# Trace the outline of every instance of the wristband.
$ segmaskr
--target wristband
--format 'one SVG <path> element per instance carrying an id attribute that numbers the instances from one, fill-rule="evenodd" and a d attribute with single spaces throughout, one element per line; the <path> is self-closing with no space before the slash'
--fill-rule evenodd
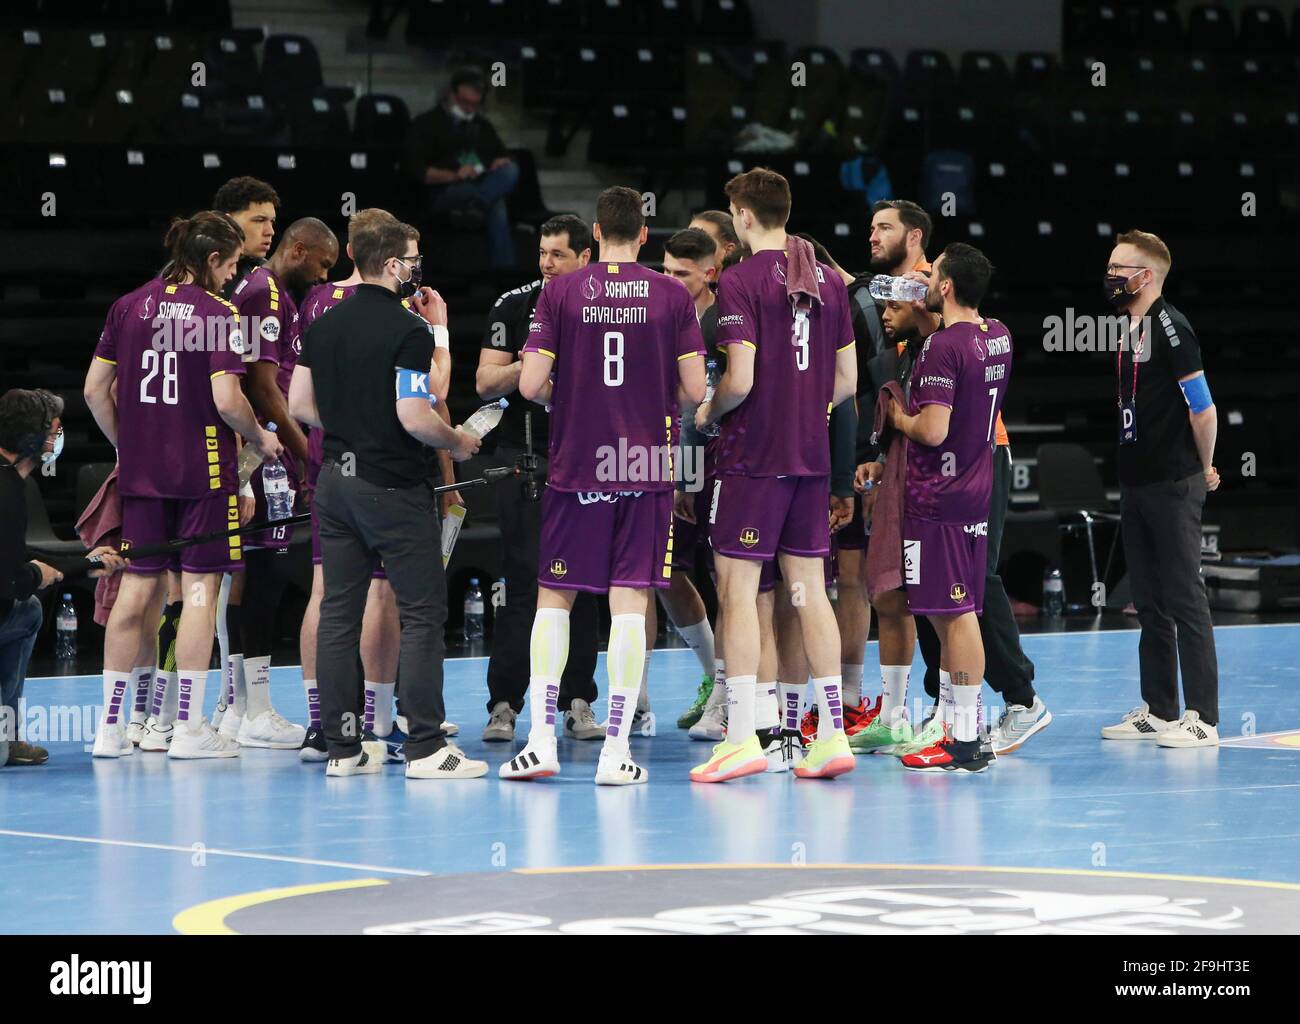
<path id="1" fill-rule="evenodd" d="M 239 489 L 238 494 L 241 497 L 249 498 L 255 496 L 250 477 L 250 480 L 242 484 Z"/>
<path id="2" fill-rule="evenodd" d="M 445 349 L 449 349 L 449 331 L 446 326 L 434 324 L 431 328 L 434 340 L 435 348 Z"/>

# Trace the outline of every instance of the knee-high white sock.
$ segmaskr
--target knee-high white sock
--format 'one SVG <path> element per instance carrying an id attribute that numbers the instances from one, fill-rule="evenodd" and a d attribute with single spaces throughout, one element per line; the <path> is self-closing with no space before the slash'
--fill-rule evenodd
<path id="1" fill-rule="evenodd" d="M 561 677 L 567 660 L 569 645 L 569 613 L 566 609 L 539 608 L 535 614 L 530 643 L 530 697 L 531 719 L 529 742 L 545 740 L 553 743 L 555 734 L 556 709 Z"/>
<path id="2" fill-rule="evenodd" d="M 607 749 L 624 753 L 628 750 L 628 738 L 634 713 L 642 686 L 642 674 L 649 659 L 645 646 L 645 616 L 636 614 L 612 615 L 607 656 L 609 683 L 608 713 L 605 743 Z"/>
<path id="3" fill-rule="evenodd" d="M 728 700 L 728 715 L 727 742 L 735 744 L 745 743 L 755 731 L 756 675 L 729 676 L 725 682 Z"/>
<path id="4" fill-rule="evenodd" d="M 943 723 L 952 726 L 954 721 L 954 696 L 950 673 L 941 669 L 939 673 L 940 682 L 939 709 L 937 713 Z"/>
<path id="5" fill-rule="evenodd" d="M 396 683 L 380 683 L 367 680 L 364 683 L 365 698 L 364 711 L 364 730 L 373 732 L 376 736 L 385 737 L 393 731 L 393 702 Z"/>
<path id="6" fill-rule="evenodd" d="M 863 674 L 863 664 L 841 663 L 842 695 L 844 706 L 855 707 L 861 702 L 861 686 Z"/>
<path id="7" fill-rule="evenodd" d="M 760 733 L 780 728 L 781 715 L 777 695 L 777 685 L 775 681 L 757 683 L 754 712 L 755 722 L 755 730 Z"/>
<path id="8" fill-rule="evenodd" d="M 319 692 L 316 679 L 304 679 L 303 683 L 308 712 L 310 729 L 317 730 L 321 729 L 321 710 Z"/>
<path id="9" fill-rule="evenodd" d="M 638 713 L 644 714 L 650 712 L 650 701 L 648 691 L 648 687 L 653 649 L 649 648 L 645 650 L 641 680 L 638 691 L 636 707 Z"/>
<path id="10" fill-rule="evenodd" d="M 715 666 L 715 642 L 712 628 L 706 615 L 700 622 L 691 625 L 677 628 L 678 634 L 697 656 L 703 672 L 707 676 L 713 674 Z"/>
<path id="11" fill-rule="evenodd" d="M 977 733 L 982 736 L 985 730 L 985 707 L 982 692 L 982 685 L 975 687 L 978 691 L 977 700 L 977 708 L 976 723 Z"/>
<path id="12" fill-rule="evenodd" d="M 243 654 L 230 654 L 226 663 L 226 683 L 225 704 L 234 710 L 237 717 L 241 717 L 247 712 L 247 695 L 245 665 L 245 659 Z"/>
<path id="13" fill-rule="evenodd" d="M 910 665 L 885 665 L 881 664 L 882 696 L 881 711 L 882 721 L 891 726 L 897 724 L 898 718 L 906 716 L 906 702 L 910 671 Z"/>
<path id="14" fill-rule="evenodd" d="M 123 724 L 123 712 L 127 687 L 132 673 L 107 671 L 103 672 L 103 713 L 102 722 L 105 726 Z"/>
<path id="15" fill-rule="evenodd" d="M 160 726 L 164 728 L 173 724 L 177 720 L 178 706 L 178 673 L 173 669 L 159 674 L 155 686 L 155 701 L 157 705 L 156 717 Z"/>
<path id="16" fill-rule="evenodd" d="M 133 721 L 139 715 L 141 722 L 147 714 L 151 695 L 154 670 L 152 666 L 140 666 L 133 669 L 132 674 L 133 681 L 132 688 L 133 695 L 132 716 Z"/>
<path id="17" fill-rule="evenodd" d="M 228 708 L 232 703 L 232 691 L 229 677 L 230 643 L 227 619 L 227 611 L 233 577 L 229 574 L 223 574 L 218 589 L 215 626 L 219 655 L 219 664 L 222 668 L 222 684 L 217 705 L 225 704 Z"/>
<path id="18" fill-rule="evenodd" d="M 203 703 L 208 672 L 204 669 L 196 670 L 178 670 L 176 722 L 180 726 L 197 730 L 203 719 Z"/>
<path id="19" fill-rule="evenodd" d="M 954 711 L 953 734 L 955 739 L 960 742 L 969 742 L 978 739 L 977 717 L 980 687 L 972 685 L 952 686 L 954 701 Z"/>
<path id="20" fill-rule="evenodd" d="M 818 739 L 826 739 L 843 730 L 843 710 L 840 686 L 841 682 L 840 677 L 831 677 L 813 678 L 819 711 L 818 730 Z"/>
<path id="21" fill-rule="evenodd" d="M 802 684 L 778 683 L 778 689 L 779 701 L 782 712 L 782 730 L 788 731 L 799 731 L 802 708 Z"/>
<path id="22" fill-rule="evenodd" d="M 269 690 L 269 676 L 271 656 L 244 657 L 242 660 L 243 674 L 246 686 L 245 709 L 244 714 L 249 717 L 256 717 L 272 708 Z"/>

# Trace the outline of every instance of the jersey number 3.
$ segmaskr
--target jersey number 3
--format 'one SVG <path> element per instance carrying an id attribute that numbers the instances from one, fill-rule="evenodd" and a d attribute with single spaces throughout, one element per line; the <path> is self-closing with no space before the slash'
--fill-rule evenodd
<path id="1" fill-rule="evenodd" d="M 159 352 L 153 349 L 145 349 L 142 353 L 142 369 L 145 373 L 140 382 L 139 401 L 143 404 L 157 404 L 158 398 L 149 393 L 150 385 L 162 370 L 161 394 L 163 403 L 169 405 L 178 405 L 178 388 L 177 355 L 172 351 Z"/>
<path id="2" fill-rule="evenodd" d="M 803 371 L 807 369 L 809 364 L 809 319 L 805 316 L 796 316 L 793 323 L 792 345 L 796 347 L 796 366 L 798 370 Z"/>

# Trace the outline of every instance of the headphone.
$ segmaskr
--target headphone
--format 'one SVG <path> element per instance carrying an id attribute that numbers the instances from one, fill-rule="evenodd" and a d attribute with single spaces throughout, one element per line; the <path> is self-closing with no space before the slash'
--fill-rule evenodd
<path id="1" fill-rule="evenodd" d="M 6 405 L 18 406 L 12 410 L 15 419 L 22 420 L 21 433 L 17 434 L 12 450 L 22 459 L 38 459 L 53 425 L 53 421 L 60 416 L 63 410 L 63 402 L 58 396 L 44 389 L 25 390 L 15 389 L 4 396 Z"/>

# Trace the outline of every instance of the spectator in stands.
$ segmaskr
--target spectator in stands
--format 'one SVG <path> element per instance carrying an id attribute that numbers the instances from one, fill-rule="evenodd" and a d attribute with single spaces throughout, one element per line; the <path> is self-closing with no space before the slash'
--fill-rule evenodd
<path id="1" fill-rule="evenodd" d="M 408 142 L 408 164 L 428 191 L 427 207 L 432 214 L 448 216 L 454 226 L 469 230 L 487 226 L 492 267 L 501 269 L 514 267 L 514 250 L 505 202 L 519 181 L 519 170 L 490 120 L 480 113 L 487 84 L 482 73 L 476 68 L 463 68 L 453 74 L 445 101 L 412 121 Z"/>
<path id="2" fill-rule="evenodd" d="M 49 758 L 46 749 L 18 740 L 18 714 L 28 662 L 43 620 L 42 605 L 35 593 L 63 580 L 65 573 L 76 571 L 72 564 L 60 568 L 26 557 L 26 479 L 38 464 L 52 463 L 63 450 L 62 400 L 50 392 L 14 389 L 0 396 L 0 765 L 40 765 Z M 125 563 L 113 549 L 103 546 L 90 553 L 100 557 L 102 567 L 89 573 L 98 577 L 119 570 Z"/>

